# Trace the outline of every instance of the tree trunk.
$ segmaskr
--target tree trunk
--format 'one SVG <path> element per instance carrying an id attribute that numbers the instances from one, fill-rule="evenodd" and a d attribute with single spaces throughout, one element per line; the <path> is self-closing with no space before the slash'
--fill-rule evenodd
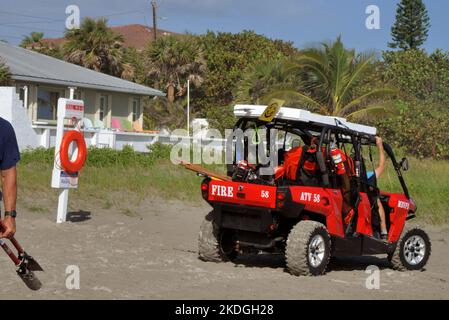
<path id="1" fill-rule="evenodd" d="M 173 83 L 169 83 L 167 87 L 167 96 L 169 103 L 173 103 L 175 98 L 175 87 Z"/>

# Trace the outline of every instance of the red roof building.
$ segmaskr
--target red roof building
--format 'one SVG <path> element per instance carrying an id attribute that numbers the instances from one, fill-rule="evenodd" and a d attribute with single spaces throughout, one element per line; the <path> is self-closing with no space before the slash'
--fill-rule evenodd
<path id="1" fill-rule="evenodd" d="M 123 46 L 126 47 L 132 47 L 138 50 L 144 50 L 149 42 L 153 40 L 153 29 L 140 24 L 129 24 L 131 25 L 115 26 L 110 29 L 116 34 L 122 36 L 124 41 Z M 65 39 L 63 38 L 48 38 L 41 41 L 55 47 L 60 46 L 64 43 Z M 160 29 L 157 29 L 157 38 L 172 35 L 180 35 L 180 34 Z"/>

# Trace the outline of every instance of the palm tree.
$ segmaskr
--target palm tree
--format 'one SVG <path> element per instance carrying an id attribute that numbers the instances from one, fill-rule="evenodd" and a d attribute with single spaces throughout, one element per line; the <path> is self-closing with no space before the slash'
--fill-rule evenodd
<path id="1" fill-rule="evenodd" d="M 287 72 L 285 61 L 277 59 L 277 60 L 260 61 L 249 67 L 244 72 L 242 80 L 240 81 L 235 95 L 237 102 L 242 102 L 256 104 L 261 103 L 261 99 L 270 92 L 271 92 L 275 89 L 279 89 L 283 87 L 292 87 L 294 78 L 292 75 Z"/>
<path id="2" fill-rule="evenodd" d="M 11 80 L 11 76 L 9 68 L 6 65 L 2 60 L 0 57 L 0 86 L 6 86 L 10 85 Z"/>
<path id="3" fill-rule="evenodd" d="M 122 78 L 131 81 L 141 84 L 145 83 L 146 73 L 146 67 L 144 59 L 145 57 L 143 53 L 134 48 L 128 47 L 130 48 L 123 48 L 122 52 L 123 52 L 122 62 L 123 66 L 123 71 L 121 75 Z"/>
<path id="4" fill-rule="evenodd" d="M 171 128 L 171 129 L 180 128 L 184 126 L 186 122 L 186 118 L 180 115 L 184 114 L 185 110 L 185 106 L 183 105 L 183 101 L 178 100 L 174 102 L 170 102 L 167 97 L 158 97 L 155 99 L 148 99 L 144 100 L 144 117 L 147 121 L 145 122 L 153 124 L 150 126 L 156 129 Z"/>
<path id="5" fill-rule="evenodd" d="M 293 88 L 286 88 L 275 90 L 264 96 L 264 102 L 274 97 L 285 98 L 294 98 L 313 111 L 323 114 L 350 118 L 354 119 L 386 114 L 394 111 L 394 105 L 391 98 L 397 91 L 393 88 L 385 86 L 366 86 L 366 80 L 375 70 L 375 54 L 367 52 L 356 54 L 354 50 L 345 49 L 340 36 L 334 43 L 324 43 L 318 48 L 309 48 L 302 51 L 297 58 L 290 62 L 286 67 L 289 72 L 296 75 L 299 79 L 301 90 Z"/>
<path id="6" fill-rule="evenodd" d="M 80 65 L 84 67 L 115 76 L 121 76 L 123 71 L 122 58 L 122 47 L 123 39 L 120 35 L 115 35 L 110 28 L 108 28 L 106 19 L 95 20 L 91 18 L 85 18 L 82 23 L 80 29 L 67 30 L 65 34 L 64 55 L 65 60 L 72 63 Z"/>
<path id="7" fill-rule="evenodd" d="M 43 39 L 44 35 L 44 33 L 40 32 L 31 32 L 30 35 L 26 36 L 21 42 L 20 46 L 24 48 L 26 48 L 31 45 L 37 43 L 38 43 Z"/>
<path id="8" fill-rule="evenodd" d="M 52 44 L 48 42 L 42 41 L 44 37 L 44 33 L 40 32 L 32 32 L 22 40 L 20 46 L 27 49 L 46 55 L 51 56 L 58 59 L 63 59 L 63 54 L 61 48 Z"/>
<path id="9" fill-rule="evenodd" d="M 165 86 L 167 90 L 167 95 L 169 103 L 173 103 L 176 96 L 180 97 L 184 95 L 186 91 L 186 83 L 188 79 L 196 88 L 203 83 L 203 76 L 206 71 L 206 63 L 203 57 L 197 39 L 191 36 L 181 39 L 173 36 L 161 37 L 155 42 L 150 44 L 147 53 L 149 69 L 148 76 L 151 79 L 160 79 L 152 82 L 155 87 Z"/>

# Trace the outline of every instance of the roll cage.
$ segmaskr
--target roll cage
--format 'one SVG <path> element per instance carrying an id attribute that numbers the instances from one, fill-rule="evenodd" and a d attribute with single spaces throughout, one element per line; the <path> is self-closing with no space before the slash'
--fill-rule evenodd
<path id="1" fill-rule="evenodd" d="M 318 138 L 317 156 L 318 168 L 319 166 L 322 188 L 336 187 L 332 175 L 334 174 L 330 169 L 331 158 L 330 157 L 330 148 L 331 142 L 336 142 L 338 147 L 346 148 L 346 144 L 350 144 L 352 153 L 350 155 L 354 161 L 356 174 L 353 178 L 358 192 L 363 192 L 368 193 L 371 186 L 368 182 L 365 160 L 362 154 L 362 146 L 374 146 L 376 142 L 375 136 L 350 129 L 336 119 L 334 126 L 314 123 L 281 119 L 276 118 L 271 122 L 265 122 L 258 119 L 242 117 L 235 123 L 234 130 L 245 128 L 249 122 L 267 129 L 266 149 L 265 152 L 270 153 L 270 129 L 276 129 L 299 136 L 307 146 L 311 143 L 312 138 Z M 394 168 L 396 172 L 405 196 L 410 200 L 410 195 L 401 171 L 402 163 L 407 159 L 403 158 L 401 162 L 398 162 L 390 145 L 384 142 L 383 144 L 385 152 L 391 160 Z M 231 176 L 236 160 L 235 148 L 234 147 L 233 160 L 233 164 L 228 166 L 228 175 Z M 247 150 L 244 151 L 244 159 L 247 160 Z M 325 150 L 326 157 L 321 150 Z M 285 148 L 285 139 L 282 147 Z M 276 148 L 276 152 L 280 151 Z"/>

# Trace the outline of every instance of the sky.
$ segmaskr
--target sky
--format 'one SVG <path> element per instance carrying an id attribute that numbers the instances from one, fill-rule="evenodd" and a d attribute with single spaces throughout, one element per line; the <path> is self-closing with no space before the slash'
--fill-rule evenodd
<path id="1" fill-rule="evenodd" d="M 237 32 L 244 30 L 253 30 L 274 39 L 280 39 L 293 42 L 296 47 L 302 48 L 322 42 L 332 40 L 341 35 L 346 46 L 360 50 L 385 50 L 391 38 L 390 30 L 395 18 L 397 0 L 157 0 L 158 10 L 158 28 L 176 32 L 188 32 L 200 34 L 210 30 L 214 31 Z M 14 44 L 18 44 L 24 36 L 33 31 L 43 31 L 46 37 L 62 37 L 67 16 L 65 12 L 67 5 L 78 5 L 81 17 L 106 17 L 112 26 L 135 23 L 152 26 L 151 0 L 0 0 L 0 38 Z M 438 48 L 449 51 L 449 0 L 424 0 L 431 20 L 431 27 L 428 39 L 424 46 L 427 51 L 431 52 Z M 379 8 L 380 29 L 368 29 L 365 22 L 368 17 L 366 10 L 372 4 Z"/>

